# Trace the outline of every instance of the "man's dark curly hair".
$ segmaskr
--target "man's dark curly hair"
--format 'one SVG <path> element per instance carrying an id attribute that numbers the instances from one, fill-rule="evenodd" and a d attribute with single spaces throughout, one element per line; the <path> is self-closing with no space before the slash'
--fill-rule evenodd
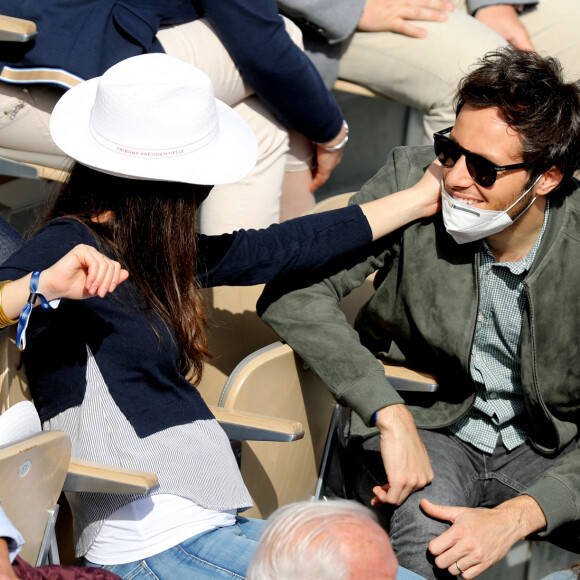
<path id="1" fill-rule="evenodd" d="M 539 175 L 553 166 L 558 167 L 568 179 L 580 166 L 580 81 L 566 82 L 560 63 L 554 58 L 540 55 L 534 52 L 521 50 L 509 46 L 487 54 L 479 62 L 478 67 L 464 77 L 460 83 L 456 98 L 456 108 L 457 114 L 465 103 L 477 108 L 497 107 L 501 118 L 521 136 L 524 161 L 531 164 L 530 181 L 535 180 Z"/>

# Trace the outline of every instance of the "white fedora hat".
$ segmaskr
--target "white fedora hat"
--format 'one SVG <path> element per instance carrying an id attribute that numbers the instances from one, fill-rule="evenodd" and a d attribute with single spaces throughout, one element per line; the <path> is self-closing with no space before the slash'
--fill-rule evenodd
<path id="1" fill-rule="evenodd" d="M 137 56 L 120 62 L 109 69 L 101 76 L 84 82 L 67 91 L 57 103 L 51 116 L 50 127 L 53 140 L 66 154 L 83 164 L 103 172 L 131 178 L 213 185 L 235 182 L 247 175 L 255 165 L 257 154 L 257 142 L 250 128 L 236 112 L 215 97 L 209 77 L 197 68 L 166 54 L 157 53 Z"/>

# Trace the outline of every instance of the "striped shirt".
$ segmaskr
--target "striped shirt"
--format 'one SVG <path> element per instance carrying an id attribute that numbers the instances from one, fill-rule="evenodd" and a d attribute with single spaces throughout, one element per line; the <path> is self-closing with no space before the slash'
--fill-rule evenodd
<path id="1" fill-rule="evenodd" d="M 525 408 L 521 380 L 521 363 L 520 350 L 523 319 L 526 305 L 526 298 L 523 287 L 524 279 L 532 264 L 547 224 L 549 208 L 547 204 L 541 232 L 529 253 L 522 260 L 515 262 L 497 262 L 485 240 L 479 253 L 479 305 L 475 333 L 470 360 L 470 374 L 476 385 L 476 399 L 470 412 L 450 427 L 450 431 L 458 437 L 490 455 L 496 446 L 499 436 L 507 449 L 511 451 L 529 438 L 521 418 Z"/>
<path id="2" fill-rule="evenodd" d="M 72 456 L 121 467 L 156 473 L 160 486 L 154 493 L 175 495 L 186 498 L 207 509 L 221 511 L 246 508 L 252 506 L 252 500 L 244 484 L 227 436 L 215 419 L 197 421 L 168 428 L 141 439 L 115 403 L 92 354 L 88 348 L 86 393 L 82 405 L 69 408 L 43 424 L 43 430 L 60 430 L 66 432 L 72 440 Z M 131 495 L 72 493 L 67 495 L 75 517 L 75 540 L 77 557 L 84 555 L 96 538 L 105 520 L 120 508 L 142 497 Z"/>

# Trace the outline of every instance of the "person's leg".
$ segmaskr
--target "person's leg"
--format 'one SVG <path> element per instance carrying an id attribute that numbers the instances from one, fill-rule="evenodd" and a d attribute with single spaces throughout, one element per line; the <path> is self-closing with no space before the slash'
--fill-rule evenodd
<path id="1" fill-rule="evenodd" d="M 403 567 L 399 566 L 396 577 L 396 580 L 425 580 L 423 577 Z"/>
<path id="2" fill-rule="evenodd" d="M 140 561 L 126 564 L 100 567 L 116 574 L 124 579 L 174 580 L 180 578 L 194 578 L 198 580 L 228 580 L 245 578 L 247 568 L 256 548 L 264 521 L 238 516 L 237 524 L 216 529 L 193 537 L 157 555 Z"/>
<path id="3" fill-rule="evenodd" d="M 202 19 L 192 22 L 162 29 L 157 35 L 166 52 L 203 70 L 211 78 L 216 97 L 234 108 L 249 124 L 258 140 L 259 154 L 256 166 L 250 174 L 236 184 L 216 186 L 201 207 L 199 227 L 201 232 L 210 235 L 233 231 L 242 228 L 262 228 L 279 221 L 282 186 L 289 147 L 287 130 L 280 124 L 256 96 L 252 96 L 252 90 L 243 79 L 234 62 L 208 22 Z M 309 181 L 301 180 L 290 187 L 297 198 L 308 197 Z M 297 26 L 286 19 L 286 30 L 297 45 L 302 46 L 301 34 Z"/>
<path id="4" fill-rule="evenodd" d="M 568 80 L 576 80 L 580 78 L 580 37 L 578 33 L 578 22 L 580 22 L 580 3 L 576 0 L 543 0 L 531 9 L 525 11 L 520 17 L 527 29 L 533 43 L 538 52 L 558 58 L 562 64 Z"/>
<path id="5" fill-rule="evenodd" d="M 434 473 L 433 483 L 414 493 L 400 506 L 395 509 L 383 506 L 376 510 L 383 526 L 389 531 L 392 544 L 401 565 L 431 580 L 452 578 L 447 571 L 436 569 L 427 549 L 430 540 L 441 534 L 449 527 L 448 523 L 432 519 L 422 512 L 419 505 L 423 496 L 434 503 L 470 507 L 493 507 L 516 496 L 539 479 L 559 458 L 575 449 L 576 442 L 572 442 L 556 456 L 546 457 L 536 452 L 528 442 L 508 452 L 499 442 L 491 457 L 446 432 L 419 430 L 419 432 L 429 455 Z M 356 490 L 362 502 L 368 505 L 372 494 L 372 486 L 384 484 L 386 479 L 378 446 L 378 438 L 372 438 L 355 451 L 361 464 L 356 482 Z"/>
<path id="6" fill-rule="evenodd" d="M 429 454 L 434 474 L 434 478 L 431 484 L 409 496 L 402 505 L 395 508 L 384 506 L 373 508 L 383 526 L 388 532 L 400 565 L 428 579 L 443 578 L 450 578 L 449 573 L 436 570 L 426 548 L 430 540 L 447 530 L 450 524 L 428 517 L 420 508 L 420 500 L 424 497 L 435 503 L 446 505 L 456 505 L 469 506 L 474 502 L 474 491 L 478 470 L 474 468 L 472 458 L 451 438 L 445 432 L 418 430 Z M 386 484 L 386 477 L 379 449 L 378 437 L 374 437 L 364 443 L 360 449 L 352 452 L 358 453 L 360 462 L 355 483 L 356 492 L 360 500 L 368 506 L 372 495 L 372 486 Z"/>
<path id="7" fill-rule="evenodd" d="M 481 485 L 481 496 L 478 503 L 478 507 L 493 507 L 514 497 L 538 481 L 547 470 L 558 460 L 575 449 L 577 443 L 573 440 L 558 454 L 554 456 L 544 456 L 540 454 L 527 442 L 510 451 L 506 450 L 500 441 L 491 457 L 486 456 L 484 464 L 485 468 L 483 472 L 479 474 Z"/>
<path id="8" fill-rule="evenodd" d="M 251 96 L 234 106 L 234 110 L 245 120 L 252 129 L 258 141 L 258 160 L 253 170 L 244 179 L 232 184 L 215 186 L 200 207 L 198 224 L 200 232 L 209 235 L 215 235 L 243 228 L 263 228 L 279 221 L 280 213 L 280 199 L 288 148 L 288 134 L 256 96 Z M 229 160 L 223 159 L 225 165 Z"/>
<path id="9" fill-rule="evenodd" d="M 453 102 L 458 82 L 475 62 L 487 52 L 505 44 L 505 40 L 490 29 L 466 14 L 458 7 L 450 14 L 447 23 L 421 22 L 420 25 L 428 30 L 427 38 L 419 39 L 389 32 L 356 32 L 350 40 L 341 58 L 339 73 L 341 78 L 362 84 L 392 100 L 415 107 L 424 113 L 425 142 L 430 143 L 434 132 L 453 125 L 455 118 Z"/>
<path id="10" fill-rule="evenodd" d="M 190 22 L 173 26 L 160 28 L 157 36 L 167 54 L 169 54 L 198 68 L 207 74 L 211 78 L 214 91 L 216 97 L 232 107 L 253 93 L 252 89 L 245 82 L 232 59 L 211 25 L 204 18 Z"/>
<path id="11" fill-rule="evenodd" d="M 62 152 L 54 143 L 51 138 L 49 128 L 50 115 L 55 104 L 63 93 L 63 89 L 47 86 L 23 86 L 0 83 L 0 148 L 10 149 L 61 156 Z"/>
<path id="12" fill-rule="evenodd" d="M 289 152 L 286 159 L 285 173 L 283 182 L 280 209 L 280 222 L 285 221 L 302 215 L 313 207 L 315 203 L 315 197 L 309 188 L 312 181 L 313 143 L 303 135 L 294 131 L 289 132 Z"/>

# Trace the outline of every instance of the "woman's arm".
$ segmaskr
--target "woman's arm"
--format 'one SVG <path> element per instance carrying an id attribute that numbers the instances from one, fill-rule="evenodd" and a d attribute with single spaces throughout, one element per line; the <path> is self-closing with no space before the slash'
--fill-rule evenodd
<path id="1" fill-rule="evenodd" d="M 439 162 L 434 162 L 429 167 L 419 182 L 412 187 L 372 201 L 365 203 L 360 206 L 368 221 L 372 231 L 374 241 L 417 219 L 428 217 L 441 210 L 441 172 Z"/>
<path id="2" fill-rule="evenodd" d="M 82 299 L 96 296 L 103 297 L 109 292 L 114 291 L 116 287 L 128 278 L 129 274 L 119 263 L 106 257 L 91 246 L 79 244 L 70 251 L 52 266 L 42 271 L 39 279 L 38 293 L 43 295 L 48 302 L 59 298 Z M 19 279 L 7 283 L 2 290 L 0 298 L 2 308 L 6 317 L 10 319 L 16 319 L 26 304 L 30 293 L 30 283 L 32 272 Z"/>
<path id="3" fill-rule="evenodd" d="M 269 282 L 279 275 L 295 274 L 320 268 L 415 220 L 435 214 L 440 208 L 440 193 L 439 166 L 433 163 L 419 182 L 410 188 L 360 205 L 290 220 L 262 230 L 244 230 L 220 236 L 199 236 L 198 241 L 199 260 L 197 270 L 198 279 L 201 285 L 206 287 L 218 285 L 250 285 Z"/>

